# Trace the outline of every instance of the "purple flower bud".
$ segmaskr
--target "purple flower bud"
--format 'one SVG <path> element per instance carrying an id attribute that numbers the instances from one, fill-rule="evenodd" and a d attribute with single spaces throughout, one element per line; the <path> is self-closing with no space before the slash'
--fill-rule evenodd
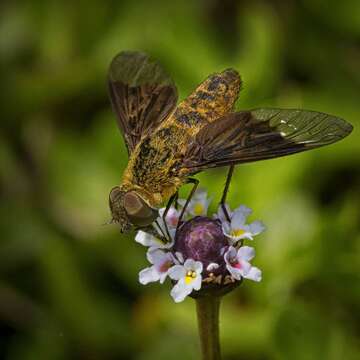
<path id="1" fill-rule="evenodd" d="M 215 270 L 209 272 L 218 273 L 225 270 L 225 265 L 223 248 L 228 245 L 227 239 L 223 233 L 220 221 L 204 217 L 198 216 L 182 224 L 176 233 L 174 249 L 177 252 L 181 252 L 185 260 L 189 258 L 202 262 L 205 272 L 210 263 L 215 263 L 220 266 Z"/>
<path id="2" fill-rule="evenodd" d="M 215 295 L 222 295 L 233 289 L 239 283 L 224 283 L 225 277 L 229 275 L 226 268 L 226 264 L 224 258 L 224 254 L 228 246 L 228 240 L 224 234 L 222 228 L 220 221 L 206 217 L 198 216 L 187 221 L 182 224 L 177 231 L 175 237 L 174 252 L 179 252 L 183 255 L 184 260 L 191 259 L 202 262 L 203 266 L 202 279 L 203 277 L 203 285 L 200 291 L 193 293 L 192 296 L 199 296 L 212 294 Z"/>

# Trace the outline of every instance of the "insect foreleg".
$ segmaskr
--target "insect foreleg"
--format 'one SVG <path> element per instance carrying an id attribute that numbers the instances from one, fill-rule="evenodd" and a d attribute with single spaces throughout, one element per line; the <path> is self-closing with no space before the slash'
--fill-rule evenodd
<path id="1" fill-rule="evenodd" d="M 227 220 L 228 221 L 230 222 L 231 220 L 225 205 L 226 201 L 227 193 L 228 193 L 230 184 L 234 169 L 234 165 L 231 165 L 229 168 L 227 176 L 225 185 L 220 203 L 221 206 L 225 216 Z"/>
<path id="2" fill-rule="evenodd" d="M 167 214 L 173 202 L 175 201 L 175 205 L 176 204 L 178 196 L 178 192 L 177 192 L 171 196 L 167 204 L 164 212 L 162 216 L 163 221 L 166 231 L 167 234 L 169 239 L 171 239 L 167 224 L 166 219 Z"/>
<path id="3" fill-rule="evenodd" d="M 163 229 L 160 225 L 158 221 L 159 220 L 155 220 L 154 222 L 156 225 L 159 231 L 163 237 L 163 238 L 167 240 L 168 238 L 166 234 L 165 234 Z M 170 237 L 169 238 L 170 240 Z"/>
<path id="4" fill-rule="evenodd" d="M 193 184 L 193 188 L 191 190 L 179 217 L 177 228 L 178 227 L 181 222 L 183 216 L 188 205 L 196 190 L 198 186 L 199 182 L 199 180 L 194 178 L 188 178 L 186 182 L 187 183 L 191 183 Z"/>
<path id="5" fill-rule="evenodd" d="M 174 196 L 175 196 L 174 203 L 175 205 L 174 206 L 177 211 L 178 209 L 178 201 L 179 195 L 178 191 L 177 191 Z"/>

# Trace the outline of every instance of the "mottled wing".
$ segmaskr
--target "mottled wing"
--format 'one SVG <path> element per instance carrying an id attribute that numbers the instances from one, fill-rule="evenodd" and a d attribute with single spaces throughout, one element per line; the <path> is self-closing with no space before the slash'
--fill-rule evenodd
<path id="1" fill-rule="evenodd" d="M 278 157 L 312 149 L 339 141 L 352 131 L 352 126 L 340 118 L 319 112 L 300 110 L 259 109 L 229 114 L 203 127 L 191 143 L 185 156 L 184 165 L 189 174 L 209 168 L 249 162 Z"/>
<path id="2" fill-rule="evenodd" d="M 150 133 L 166 118 L 174 111 L 177 101 L 177 90 L 173 82 L 160 65 L 144 53 L 127 51 L 119 54 L 114 58 L 110 66 L 108 78 L 108 82 L 112 106 L 117 116 L 118 124 L 122 132 L 129 153 L 131 153 L 142 136 L 146 136 Z"/>

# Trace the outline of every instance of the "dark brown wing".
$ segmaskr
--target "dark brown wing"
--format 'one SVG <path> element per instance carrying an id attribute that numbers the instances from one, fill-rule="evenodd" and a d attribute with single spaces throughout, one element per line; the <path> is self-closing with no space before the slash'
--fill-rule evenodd
<path id="1" fill-rule="evenodd" d="M 264 109 L 259 109 L 234 113 L 224 116 L 202 128 L 191 143 L 185 156 L 184 165 L 190 174 L 209 168 L 255 161 L 283 156 L 311 149 L 333 143 L 347 136 L 352 130 L 352 126 L 343 120 L 327 114 L 312 111 L 298 110 Z"/>
<path id="2" fill-rule="evenodd" d="M 166 118 L 174 111 L 177 101 L 177 90 L 173 82 L 157 62 L 144 53 L 127 51 L 119 54 L 114 58 L 110 66 L 108 80 L 111 102 L 118 119 L 118 124 L 121 130 L 128 149 L 128 153 L 131 153 L 142 136 L 146 136 L 152 131 Z"/>

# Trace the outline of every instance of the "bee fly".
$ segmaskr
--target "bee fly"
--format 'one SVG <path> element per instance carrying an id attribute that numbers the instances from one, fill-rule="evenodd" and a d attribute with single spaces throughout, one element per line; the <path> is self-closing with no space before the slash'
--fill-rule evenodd
<path id="1" fill-rule="evenodd" d="M 176 87 L 171 79 L 160 65 L 144 53 L 127 51 L 119 54 L 114 58 L 110 66 L 108 80 L 111 102 L 128 151 L 129 160 L 120 185 L 113 188 L 109 196 L 109 203 L 112 215 L 112 221 L 119 223 L 122 232 L 129 230 L 131 226 L 146 227 L 153 223 L 158 216 L 158 207 L 168 201 L 164 216 L 177 196 L 178 189 L 185 183 L 192 183 L 193 187 L 180 216 L 180 220 L 199 182 L 192 175 L 209 168 L 229 166 L 229 172 L 221 201 L 226 217 L 225 200 L 234 166 L 238 164 L 283 156 L 315 148 L 336 142 L 352 132 L 352 126 L 340 118 L 323 113 L 305 110 L 265 108 L 235 112 L 234 108 L 241 86 L 241 80 L 237 70 L 229 69 L 211 75 L 195 89 L 193 93 L 177 105 L 178 96 Z"/>

